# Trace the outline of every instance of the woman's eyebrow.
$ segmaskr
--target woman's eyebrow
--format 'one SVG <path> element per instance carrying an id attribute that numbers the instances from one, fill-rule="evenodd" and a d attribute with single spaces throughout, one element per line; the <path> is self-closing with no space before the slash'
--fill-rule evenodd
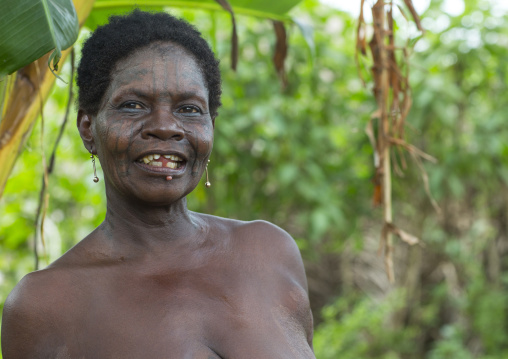
<path id="1" fill-rule="evenodd" d="M 203 96 L 204 94 L 194 91 L 186 91 L 184 92 L 179 92 L 175 93 L 172 97 L 176 97 L 184 99 L 192 98 L 203 99 L 203 100 L 207 97 Z"/>
<path id="2" fill-rule="evenodd" d="M 170 98 L 175 101 L 183 101 L 192 99 L 203 103 L 203 105 L 207 104 L 208 96 L 207 94 L 202 92 L 203 91 L 195 91 L 191 90 L 181 91 L 176 90 L 174 91 L 166 91 L 161 93 L 161 96 L 164 97 Z"/>
<path id="3" fill-rule="evenodd" d="M 181 92 L 177 91 L 169 91 L 158 94 L 165 98 L 170 98 L 173 100 L 179 101 L 191 99 L 195 99 L 203 104 L 203 106 L 207 105 L 207 98 L 206 94 L 199 91 L 185 91 Z M 157 96 L 151 91 L 138 88 L 126 88 L 124 89 L 119 89 L 114 95 L 115 99 L 116 98 L 124 96 L 133 95 L 141 99 L 150 100 Z"/>
<path id="4" fill-rule="evenodd" d="M 120 89 L 115 92 L 117 93 L 114 93 L 114 97 L 119 97 L 129 95 L 134 95 L 139 98 L 148 99 L 153 97 L 153 93 L 141 89 L 133 88 L 126 88 L 124 89 Z"/>
<path id="5" fill-rule="evenodd" d="M 204 94 L 199 92 L 191 91 L 186 91 L 184 92 L 180 92 L 176 94 L 175 95 L 176 99 L 179 100 L 185 100 L 192 99 L 196 100 L 201 103 L 202 106 L 206 108 L 208 107 L 208 97 Z"/>

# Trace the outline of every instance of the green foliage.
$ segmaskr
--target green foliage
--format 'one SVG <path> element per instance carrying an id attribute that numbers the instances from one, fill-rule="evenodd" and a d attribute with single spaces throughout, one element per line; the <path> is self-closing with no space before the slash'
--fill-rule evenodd
<path id="1" fill-rule="evenodd" d="M 0 32 L 2 39 L 0 50 L 0 77 L 13 72 L 43 56 L 48 52 L 54 50 L 48 61 L 53 61 L 53 67 L 57 64 L 61 56 L 61 51 L 71 46 L 77 40 L 79 29 L 77 15 L 71 0 L 19 0 L 15 1 L 1 1 L 0 6 Z"/>
<path id="2" fill-rule="evenodd" d="M 322 359 L 332 359 L 339 358 L 350 359 L 374 357 L 382 359 L 399 359 L 401 353 L 396 351 L 404 348 L 409 349 L 411 345 L 403 344 L 411 342 L 415 335 L 414 331 L 397 332 L 390 330 L 389 315 L 395 311 L 402 308 L 404 297 L 403 292 L 394 292 L 380 304 L 368 298 L 352 298 L 344 297 L 339 299 L 332 304 L 323 308 L 322 315 L 323 321 L 316 330 L 314 340 L 314 346 L 316 357 Z"/>
<path id="3" fill-rule="evenodd" d="M 382 258 L 364 260 L 362 255 L 374 253 L 382 214 L 371 208 L 373 167 L 372 150 L 363 130 L 375 106 L 370 89 L 361 86 L 354 60 L 355 21 L 349 15 L 306 0 L 290 13 L 315 25 L 315 56 L 311 58 L 306 39 L 295 25 L 289 29 L 288 86 L 282 89 L 271 61 L 275 40 L 271 22 L 239 17 L 240 60 L 237 74 L 229 70 L 230 29 L 215 25 L 231 21 L 226 13 L 178 11 L 201 29 L 221 58 L 224 78 L 224 105 L 216 122 L 214 148 L 209 166 L 212 188 L 206 191 L 202 184 L 188 197 L 191 210 L 246 220 L 262 218 L 284 227 L 295 237 L 305 259 L 316 326 L 315 347 L 318 358 L 353 358 L 418 359 L 463 358 L 500 359 L 508 357 L 507 335 L 508 270 L 508 152 L 506 123 L 508 83 L 508 39 L 507 16 L 493 10 L 496 3 L 485 1 L 468 2 L 464 14 L 453 17 L 442 11 L 442 1 L 433 1 L 423 17 L 428 32 L 418 41 L 410 62 L 414 104 L 408 119 L 407 140 L 440 160 L 438 164 L 426 164 L 431 191 L 443 211 L 436 214 L 424 190 L 420 172 L 410 158 L 403 178 L 394 175 L 394 222 L 424 240 L 426 246 L 408 249 L 405 243 L 396 243 L 395 263 L 397 291 L 383 282 Z M 40 248 L 45 266 L 91 231 L 105 217 L 103 182 L 93 184 L 91 163 L 71 120 L 58 151 L 55 171 L 50 180 L 50 198 L 46 221 L 46 248 Z M 0 303 L 23 275 L 33 269 L 34 218 L 42 176 L 40 126 L 38 122 L 0 200 Z M 67 100 L 67 89 L 59 82 L 45 108 L 44 151 L 49 155 L 62 119 Z M 398 20 L 398 31 L 405 34 L 412 29 L 402 18 Z M 64 65 L 64 78 L 69 78 L 69 64 Z"/>
<path id="4" fill-rule="evenodd" d="M 98 26 L 106 23 L 109 16 L 113 14 L 117 15 L 123 13 L 130 12 L 136 7 L 140 7 L 144 10 L 161 11 L 165 9 L 185 8 L 218 11 L 223 11 L 222 6 L 214 0 L 152 0 L 141 3 L 135 0 L 95 0 L 93 12 L 89 16 L 85 25 L 92 30 Z M 229 0 L 229 3 L 232 7 L 235 13 L 239 15 L 245 15 L 280 20 L 289 20 L 287 13 L 290 9 L 297 5 L 302 0 L 281 0 L 277 1 L 265 0 Z M 227 20 L 223 23 L 227 24 L 231 22 Z"/>

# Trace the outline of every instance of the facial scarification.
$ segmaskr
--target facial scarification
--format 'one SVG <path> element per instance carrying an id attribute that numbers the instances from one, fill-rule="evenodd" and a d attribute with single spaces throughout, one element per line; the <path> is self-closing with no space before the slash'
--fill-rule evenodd
<path id="1" fill-rule="evenodd" d="M 116 122 L 110 128 L 106 128 L 106 132 L 105 137 L 115 139 L 115 143 L 114 148 L 116 153 L 120 153 L 125 152 L 131 147 L 135 132 L 134 125 L 136 124 L 127 122 Z M 129 173 L 129 162 L 128 158 L 122 157 L 117 157 L 111 165 L 114 166 L 119 177 L 127 177 Z M 121 133 L 127 133 L 130 135 L 126 138 L 122 138 Z M 108 165 L 106 162 L 106 166 Z"/>
<path id="2" fill-rule="evenodd" d="M 209 113 L 208 102 L 208 92 L 204 78 L 194 58 L 179 46 L 169 43 L 153 43 L 149 46 L 139 50 L 117 64 L 111 75 L 111 83 L 103 98 L 99 112 L 94 120 L 92 128 L 95 145 L 103 168 L 107 190 L 113 190 L 128 198 L 158 203 L 162 201 L 173 201 L 183 197 L 195 188 L 203 173 L 213 146 L 213 123 Z M 166 180 L 169 175 L 172 179 Z"/>

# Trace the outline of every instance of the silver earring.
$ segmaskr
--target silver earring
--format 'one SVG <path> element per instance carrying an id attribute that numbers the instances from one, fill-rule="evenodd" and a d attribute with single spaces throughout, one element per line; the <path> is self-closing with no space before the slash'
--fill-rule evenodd
<path id="1" fill-rule="evenodd" d="M 210 161 L 209 159 L 208 162 L 205 168 L 206 176 L 206 180 L 205 185 L 208 189 L 209 188 L 211 187 L 211 183 L 209 182 L 208 171 L 208 164 Z"/>
<path id="2" fill-rule="evenodd" d="M 95 159 L 93 153 L 90 157 L 92 160 L 94 174 L 93 181 L 94 182 L 96 183 L 99 182 L 99 179 L 96 172 Z"/>

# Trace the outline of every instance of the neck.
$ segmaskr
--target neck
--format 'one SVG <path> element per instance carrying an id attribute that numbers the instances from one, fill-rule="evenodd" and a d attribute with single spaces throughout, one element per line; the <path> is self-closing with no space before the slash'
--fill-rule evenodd
<path id="1" fill-rule="evenodd" d="M 106 217 L 101 227 L 107 238 L 111 240 L 113 244 L 130 247 L 138 251 L 143 249 L 148 250 L 159 248 L 169 243 L 177 243 L 182 244 L 186 242 L 191 243 L 199 240 L 198 232 L 202 231 L 204 226 L 197 216 L 187 209 L 187 203 L 185 197 L 167 205 L 150 205 L 139 201 L 133 202 L 126 201 L 123 196 L 107 193 L 107 208 Z"/>

